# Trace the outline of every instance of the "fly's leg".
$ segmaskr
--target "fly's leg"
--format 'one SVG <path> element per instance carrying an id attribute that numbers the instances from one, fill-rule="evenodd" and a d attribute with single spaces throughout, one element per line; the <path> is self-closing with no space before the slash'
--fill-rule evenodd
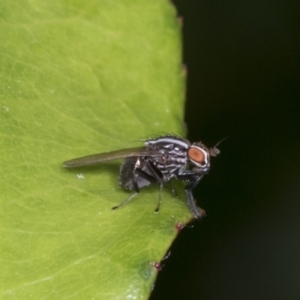
<path id="1" fill-rule="evenodd" d="M 154 212 L 158 212 L 160 208 L 162 202 L 162 198 L 161 194 L 162 194 L 163 185 L 160 185 L 159 197 L 157 206 L 155 210 L 154 211 Z"/>
<path id="2" fill-rule="evenodd" d="M 188 206 L 190 210 L 197 219 L 202 217 L 205 216 L 205 211 L 202 209 L 197 207 L 196 203 L 193 196 L 192 191 L 197 185 L 206 173 L 200 174 L 196 174 L 190 171 L 187 171 L 187 172 L 177 175 L 178 179 L 187 181 L 188 183 L 185 187 L 185 191 L 186 199 Z"/>
<path id="3" fill-rule="evenodd" d="M 197 206 L 193 196 L 192 191 L 200 181 L 203 178 L 204 174 L 194 177 L 190 182 L 189 182 L 185 188 L 185 192 L 188 206 L 195 217 L 197 219 L 202 217 L 205 215 L 205 211 L 203 209 L 199 209 Z"/>
<path id="4" fill-rule="evenodd" d="M 158 203 L 156 208 L 154 211 L 154 212 L 158 212 L 160 208 L 162 201 L 162 197 L 163 181 L 161 173 L 149 162 L 147 162 L 147 169 L 150 174 L 151 172 L 151 175 L 150 175 L 142 170 L 141 169 L 137 169 L 136 172 L 139 173 L 140 176 L 143 177 L 153 183 L 155 183 L 159 184 L 160 188 L 159 195 Z"/>
<path id="5" fill-rule="evenodd" d="M 139 168 L 137 168 L 133 170 L 133 172 L 132 185 L 135 192 L 131 195 L 124 201 L 118 205 L 113 207 L 112 209 L 114 210 L 119 208 L 125 205 L 133 199 L 140 191 L 139 181 L 139 177 L 144 179 L 152 183 L 157 183 L 157 181 L 156 177 L 150 175 L 141 169 Z M 147 169 L 149 165 L 147 162 Z M 148 168 L 152 171 L 151 167 Z"/>
<path id="6" fill-rule="evenodd" d="M 136 180 L 133 180 L 133 184 L 135 192 L 136 193 L 134 193 L 128 197 L 125 201 L 121 202 L 119 205 L 112 207 L 112 210 L 115 210 L 125 205 L 133 199 L 140 191 L 140 190 L 137 184 Z"/>
<path id="7" fill-rule="evenodd" d="M 133 199 L 138 193 L 139 192 L 136 192 L 134 193 L 128 197 L 125 201 L 121 202 L 119 205 L 112 207 L 112 210 L 115 210 L 125 205 Z"/>
<path id="8" fill-rule="evenodd" d="M 143 163 L 141 167 L 134 168 L 132 176 L 131 187 L 130 189 L 134 189 L 135 193 L 133 194 L 120 204 L 119 205 L 112 208 L 114 210 L 119 208 L 125 205 L 130 201 L 140 192 L 140 188 L 144 186 L 145 186 L 145 181 L 151 183 L 155 183 L 159 184 L 160 188 L 159 199 L 157 207 L 154 212 L 158 212 L 162 201 L 161 199 L 161 195 L 163 187 L 163 181 L 161 177 L 162 176 L 158 170 L 147 161 L 143 161 Z M 141 179 L 145 179 L 142 183 Z"/>
<path id="9" fill-rule="evenodd" d="M 203 217 L 205 214 L 204 210 L 200 208 L 197 206 L 192 193 L 192 190 L 189 189 L 185 189 L 185 193 L 188 206 L 190 210 L 193 214 L 196 219 Z"/>
<path id="10" fill-rule="evenodd" d="M 176 198 L 178 198 L 178 194 L 176 192 L 176 190 L 175 190 L 173 185 L 171 181 L 170 180 L 170 184 L 172 195 Z"/>

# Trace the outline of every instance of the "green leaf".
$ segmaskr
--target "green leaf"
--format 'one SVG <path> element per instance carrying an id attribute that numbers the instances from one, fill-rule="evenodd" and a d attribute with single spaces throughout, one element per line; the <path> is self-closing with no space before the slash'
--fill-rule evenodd
<path id="1" fill-rule="evenodd" d="M 148 299 L 157 271 L 153 264 L 162 259 L 177 233 L 176 224 L 188 222 L 192 216 L 181 193 L 179 199 L 174 198 L 168 188 L 164 189 L 161 209 L 158 214 L 153 212 L 157 204 L 158 190 L 156 186 L 146 188 L 126 206 L 114 211 L 110 208 L 123 201 L 129 194 L 118 186 L 118 170 L 120 162 L 106 163 L 97 167 L 67 170 L 62 167 L 63 160 L 94 153 L 142 145 L 142 139 L 167 133 L 184 134 L 183 111 L 185 76 L 181 66 L 181 30 L 175 9 L 168 0 L 133 0 L 129 1 L 111 0 L 61 1 L 23 0 L 0 2 L 0 72 L 1 76 L 0 95 L 0 165 L 1 169 L 0 184 L 1 188 L 0 203 L 0 299 Z"/>

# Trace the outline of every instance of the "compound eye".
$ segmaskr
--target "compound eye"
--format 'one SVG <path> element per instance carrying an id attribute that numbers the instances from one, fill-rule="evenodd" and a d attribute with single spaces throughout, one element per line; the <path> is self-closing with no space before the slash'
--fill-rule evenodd
<path id="1" fill-rule="evenodd" d="M 190 147 L 187 154 L 188 154 L 188 158 L 198 164 L 202 164 L 201 165 L 205 164 L 205 156 L 204 152 L 200 149 L 195 147 Z"/>

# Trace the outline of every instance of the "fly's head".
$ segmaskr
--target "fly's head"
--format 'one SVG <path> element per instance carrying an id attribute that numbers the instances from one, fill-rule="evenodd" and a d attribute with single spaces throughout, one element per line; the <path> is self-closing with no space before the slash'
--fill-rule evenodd
<path id="1" fill-rule="evenodd" d="M 217 156 L 220 152 L 220 151 L 217 147 L 219 143 L 217 144 L 212 148 L 207 148 L 202 142 L 198 142 L 192 144 L 187 151 L 187 156 L 189 161 L 193 167 L 193 170 L 195 173 L 204 174 L 208 172 L 210 168 L 210 157 L 213 156 Z"/>

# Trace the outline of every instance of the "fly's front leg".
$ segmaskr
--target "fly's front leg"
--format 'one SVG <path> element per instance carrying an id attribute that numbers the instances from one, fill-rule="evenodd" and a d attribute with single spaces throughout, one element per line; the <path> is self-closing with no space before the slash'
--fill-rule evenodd
<path id="1" fill-rule="evenodd" d="M 202 209 L 197 207 L 195 200 L 193 196 L 192 191 L 197 185 L 203 177 L 204 175 L 203 173 L 202 175 L 194 176 L 185 187 L 185 191 L 187 203 L 191 211 L 195 217 L 196 218 L 200 218 L 204 216 L 205 214 Z"/>
<path id="2" fill-rule="evenodd" d="M 191 185 L 193 182 L 194 186 L 191 188 L 194 188 L 199 182 L 207 172 L 208 171 L 199 172 L 195 173 L 195 171 L 191 170 L 185 170 L 185 171 L 176 175 L 176 178 L 183 181 L 188 181 Z"/>
<path id="3" fill-rule="evenodd" d="M 205 212 L 201 209 L 198 208 L 195 201 L 193 196 L 192 191 L 198 184 L 205 174 L 196 174 L 192 171 L 187 171 L 183 173 L 178 175 L 177 178 L 188 182 L 186 186 L 185 185 L 185 190 L 186 200 L 190 210 L 193 214 L 195 218 L 200 218 L 204 216 Z"/>
<path id="4" fill-rule="evenodd" d="M 196 219 L 200 218 L 204 216 L 205 216 L 205 211 L 197 206 L 194 198 L 192 192 L 193 191 L 189 189 L 185 189 L 185 193 L 188 206 L 190 210 L 193 214 Z"/>

